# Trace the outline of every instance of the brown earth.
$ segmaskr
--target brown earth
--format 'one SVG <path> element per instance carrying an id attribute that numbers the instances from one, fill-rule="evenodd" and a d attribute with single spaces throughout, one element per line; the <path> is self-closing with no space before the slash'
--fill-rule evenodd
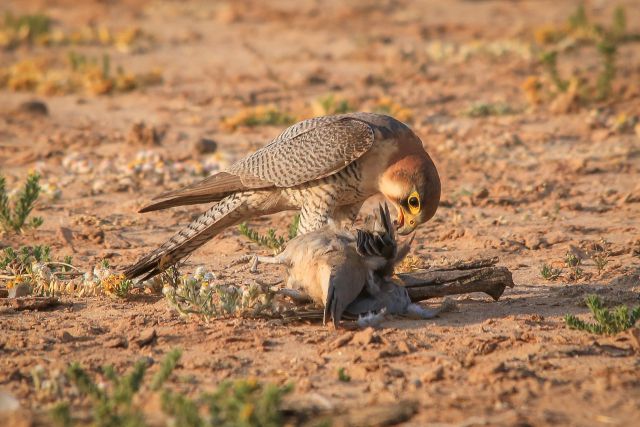
<path id="1" fill-rule="evenodd" d="M 19 111 L 18 106 L 37 95 L 4 90 L 0 95 L 0 169 L 13 187 L 33 168 L 40 170 L 45 181 L 58 184 L 62 191 L 60 199 L 42 198 L 35 213 L 44 217 L 44 226 L 21 236 L 0 235 L 0 247 L 47 243 L 56 256 L 73 255 L 75 264 L 88 270 L 102 258 L 123 267 L 161 243 L 203 209 L 196 206 L 143 215 L 136 212 L 154 194 L 198 179 L 192 173 L 142 180 L 111 169 L 130 162 L 141 149 L 157 153 L 165 160 L 193 164 L 202 157 L 193 148 L 202 136 L 218 142 L 216 161 L 228 163 L 279 134 L 283 126 L 225 127 L 222 120 L 251 105 L 271 104 L 300 118 L 312 116 L 312 101 L 328 93 L 338 94 L 358 109 L 370 109 L 384 95 L 413 113 L 409 122 L 435 160 L 443 180 L 443 201 L 435 218 L 418 231 L 412 254 L 429 264 L 496 255 L 513 272 L 516 285 L 497 302 L 478 294 L 457 298 L 457 308 L 431 321 L 389 319 L 373 338 L 365 336 L 338 347 L 335 339 L 350 333 L 313 324 L 282 324 L 265 320 L 227 319 L 204 324 L 180 318 L 161 297 L 139 295 L 124 301 L 101 298 L 63 298 L 62 305 L 46 311 L 0 311 L 0 388 L 14 395 L 32 416 L 52 402 L 35 391 L 30 372 L 37 364 L 53 372 L 76 360 L 93 371 L 107 362 L 123 369 L 143 355 L 157 361 L 172 347 L 185 349 L 178 372 L 187 391 L 212 389 L 221 379 L 249 377 L 296 385 L 291 404 L 318 406 L 336 414 L 376 407 L 378 403 L 403 400 L 417 401 L 417 413 L 402 425 L 629 425 L 640 418 L 640 347 L 627 332 L 608 338 L 567 329 L 561 317 L 568 312 L 588 318 L 583 296 L 594 292 L 611 304 L 637 305 L 640 298 L 640 125 L 617 131 L 611 123 L 622 114 L 637 118 L 640 111 L 640 44 L 632 42 L 621 47 L 613 100 L 552 113 L 547 103 L 530 108 L 521 87 L 525 77 L 544 73 L 522 49 L 542 25 L 564 23 L 578 3 L 569 1 L 532 1 L 233 2 L 67 1 L 4 1 L 2 8 L 19 13 L 45 11 L 65 30 L 92 23 L 119 28 L 138 26 L 155 39 L 143 52 L 123 53 L 110 48 L 80 47 L 74 49 L 91 55 L 109 51 L 113 63 L 134 71 L 161 68 L 164 81 L 161 85 L 105 96 L 78 94 L 41 97 L 50 111 L 45 117 Z M 185 269 L 204 264 L 215 271 L 242 254 L 263 251 L 231 228 L 193 255 Z M 542 263 L 562 268 L 567 250 L 584 257 L 582 277 L 545 280 L 539 275 Z M 70 47 L 21 47 L 0 52 L 0 65 L 39 55 L 65 57 Z M 564 55 L 559 69 L 566 74 L 579 67 L 597 71 L 598 61 L 595 53 L 580 51 Z M 515 114 L 473 118 L 462 113 L 477 102 L 507 103 Z M 635 0 L 619 1 L 626 6 L 629 31 L 640 32 L 640 11 Z M 285 229 L 292 215 L 282 214 L 252 222 L 256 227 Z M 613 4 L 590 1 L 587 10 L 599 20 L 610 20 Z M 156 138 L 128 136 L 133 124 L 141 121 L 157 130 Z M 604 248 L 609 262 L 600 274 L 588 254 Z M 159 338 L 140 348 L 135 339 L 152 327 Z M 246 271 L 228 274 L 239 282 L 249 283 L 257 277 Z M 261 266 L 269 279 L 282 277 L 284 270 Z M 74 153 L 92 163 L 84 170 L 68 156 Z M 338 381 L 338 369 L 345 368 L 351 382 Z M 120 339 L 129 346 L 112 348 Z"/>

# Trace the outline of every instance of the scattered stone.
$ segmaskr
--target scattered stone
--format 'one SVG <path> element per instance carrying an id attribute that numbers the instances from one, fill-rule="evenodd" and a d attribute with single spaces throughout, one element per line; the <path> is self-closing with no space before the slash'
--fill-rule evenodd
<path id="1" fill-rule="evenodd" d="M 338 348 L 342 347 L 347 344 L 353 339 L 354 335 L 353 333 L 349 332 L 342 335 L 334 340 L 330 343 L 329 343 L 328 347 L 330 350 L 334 350 Z"/>
<path id="2" fill-rule="evenodd" d="M 388 379 L 389 377 L 396 378 L 403 378 L 405 375 L 403 371 L 399 369 L 395 368 L 390 368 L 386 371 L 385 375 Z"/>
<path id="3" fill-rule="evenodd" d="M 4 391 L 0 390 L 0 412 L 9 412 L 14 411 L 20 408 L 20 403 L 15 397 L 8 393 Z"/>
<path id="4" fill-rule="evenodd" d="M 382 403 L 374 405 L 359 406 L 359 407 L 350 411 L 345 415 L 335 417 L 332 421 L 333 427 L 348 426 L 358 426 L 362 427 L 377 426 L 387 426 L 400 424 L 412 418 L 418 409 L 417 403 L 412 401 L 398 401 L 400 402 Z"/>
<path id="5" fill-rule="evenodd" d="M 369 378 L 370 378 L 370 371 L 367 367 L 367 366 L 361 364 L 357 364 L 350 368 L 349 372 L 351 377 L 355 380 L 365 380 Z"/>
<path id="6" fill-rule="evenodd" d="M 364 346 L 369 344 L 375 342 L 379 341 L 379 338 L 375 333 L 374 329 L 371 327 L 370 327 L 358 332 L 353 335 L 353 342 L 358 345 Z"/>
<path id="7" fill-rule="evenodd" d="M 562 232 L 551 232 L 546 235 L 546 240 L 549 246 L 550 245 L 554 245 L 560 243 L 566 242 L 568 239 L 567 235 Z"/>
<path id="8" fill-rule="evenodd" d="M 640 187 L 637 187 L 636 189 L 623 195 L 620 200 L 621 204 L 623 204 L 640 203 Z"/>
<path id="9" fill-rule="evenodd" d="M 31 290 L 31 286 L 25 283 L 20 283 L 15 286 L 9 289 L 8 292 L 8 298 L 18 298 L 25 297 L 31 294 L 32 288 Z"/>
<path id="10" fill-rule="evenodd" d="M 125 336 L 116 336 L 106 340 L 103 345 L 108 348 L 127 348 L 128 346 L 128 342 Z"/>
<path id="11" fill-rule="evenodd" d="M 206 138 L 201 138 L 195 142 L 194 146 L 194 150 L 196 154 L 207 154 L 216 152 L 218 147 L 218 143 L 212 139 Z"/>
<path id="12" fill-rule="evenodd" d="M 67 227 L 59 227 L 58 232 L 59 235 L 64 242 L 71 248 L 74 253 L 75 249 L 73 245 L 73 233 L 71 229 Z"/>
<path id="13" fill-rule="evenodd" d="M 60 342 L 64 343 L 68 343 L 74 341 L 74 336 L 72 335 L 67 331 L 63 331 L 59 334 L 59 338 Z"/>
<path id="14" fill-rule="evenodd" d="M 163 137 L 163 133 L 158 131 L 153 125 L 147 125 L 144 121 L 140 121 L 133 124 L 126 137 L 127 143 L 137 145 L 159 145 Z"/>
<path id="15" fill-rule="evenodd" d="M 488 189 L 484 188 L 482 188 L 473 195 L 475 196 L 473 196 L 475 200 L 481 200 L 486 198 L 489 196 L 489 192 Z"/>
<path id="16" fill-rule="evenodd" d="M 573 245 L 569 245 L 569 249 L 568 252 L 569 252 L 578 258 L 583 261 L 589 258 L 589 254 L 587 254 L 587 252 L 582 249 L 578 247 Z"/>
<path id="17" fill-rule="evenodd" d="M 406 355 L 415 351 L 415 349 L 412 345 L 405 341 L 400 341 L 397 346 L 398 350 Z"/>
<path id="18" fill-rule="evenodd" d="M 157 334 L 155 329 L 153 328 L 149 328 L 144 330 L 143 330 L 136 341 L 136 343 L 139 347 L 143 347 L 152 344 L 157 338 Z"/>
<path id="19" fill-rule="evenodd" d="M 261 351 L 266 352 L 276 345 L 276 342 L 272 340 L 266 339 L 259 336 L 255 336 L 254 340 L 256 348 Z"/>
<path id="20" fill-rule="evenodd" d="M 22 103 L 18 106 L 17 111 L 19 112 L 28 114 L 36 116 L 47 116 L 49 113 L 47 105 L 43 102 L 38 100 L 31 100 Z"/>
<path id="21" fill-rule="evenodd" d="M 424 383 L 428 383 L 440 381 L 445 378 L 444 377 L 444 369 L 442 366 L 438 366 L 425 372 L 420 380 Z"/>
<path id="22" fill-rule="evenodd" d="M 532 234 L 534 233 L 530 234 L 529 234 L 524 237 L 524 244 L 527 249 L 534 250 L 540 249 L 541 247 L 546 246 L 546 242 L 544 238 L 537 234 Z"/>
<path id="23" fill-rule="evenodd" d="M 380 350 L 377 354 L 377 359 L 396 357 L 404 353 L 395 346 L 393 345 L 389 345 L 386 349 Z"/>
<path id="24" fill-rule="evenodd" d="M 632 344 L 635 348 L 638 353 L 640 353 L 640 328 L 636 327 L 629 329 L 629 334 L 631 338 Z"/>

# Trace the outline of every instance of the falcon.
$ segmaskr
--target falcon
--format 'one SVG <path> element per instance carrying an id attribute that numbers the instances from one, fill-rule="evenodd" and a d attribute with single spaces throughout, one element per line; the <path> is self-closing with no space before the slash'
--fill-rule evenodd
<path id="1" fill-rule="evenodd" d="M 267 145 L 233 164 L 227 171 L 219 172 L 189 186 L 159 195 L 139 211 L 143 213 L 183 205 L 214 203 L 209 209 L 155 250 L 145 256 L 124 271 L 125 277 L 149 279 L 190 254 L 226 228 L 258 216 L 267 215 L 282 211 L 300 210 L 299 233 L 308 233 L 322 228 L 331 221 L 336 223 L 353 222 L 365 200 L 371 196 L 381 193 L 398 210 L 394 224 L 399 235 L 407 235 L 434 216 L 439 203 L 441 191 L 440 179 L 435 166 L 418 136 L 406 125 L 387 115 L 359 112 L 318 117 L 299 122 L 288 128 Z"/>

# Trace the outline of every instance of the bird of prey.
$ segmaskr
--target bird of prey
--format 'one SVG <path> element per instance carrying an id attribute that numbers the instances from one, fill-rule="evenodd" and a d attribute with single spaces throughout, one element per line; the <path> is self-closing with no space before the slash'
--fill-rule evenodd
<path id="1" fill-rule="evenodd" d="M 412 304 L 406 288 L 398 285 L 392 279 L 395 265 L 403 259 L 409 252 L 411 241 L 399 246 L 386 202 L 384 206 L 380 205 L 376 223 L 368 229 L 358 229 L 355 235 L 331 223 L 319 230 L 298 236 L 289 242 L 283 252 L 273 257 L 254 257 L 257 262 L 287 265 L 289 272 L 286 288 L 295 292 L 281 292 L 298 300 L 310 299 L 318 305 L 324 306 L 324 322 L 331 320 L 337 328 L 344 313 L 356 316 L 372 312 L 379 312 L 383 310 L 390 314 L 410 315 L 422 318 L 433 318 L 439 311 L 428 310 L 417 304 Z"/>
<path id="2" fill-rule="evenodd" d="M 300 210 L 299 234 L 321 229 L 330 219 L 340 223 L 354 220 L 364 201 L 375 193 L 381 193 L 397 208 L 398 216 L 395 224 L 399 234 L 408 234 L 435 214 L 440 199 L 441 185 L 436 167 L 416 134 L 404 124 L 389 116 L 378 114 L 361 112 L 318 117 L 302 121 L 291 126 L 264 147 L 236 162 L 226 171 L 217 173 L 184 188 L 162 194 L 139 211 L 146 212 L 182 205 L 205 203 L 214 203 L 209 209 L 162 245 L 125 270 L 126 278 L 142 277 L 147 280 L 185 257 L 226 228 L 254 217 L 289 210 Z"/>

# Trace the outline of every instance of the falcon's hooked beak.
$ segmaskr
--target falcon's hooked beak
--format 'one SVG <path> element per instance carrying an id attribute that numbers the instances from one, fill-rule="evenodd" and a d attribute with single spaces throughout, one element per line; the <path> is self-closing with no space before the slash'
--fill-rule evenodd
<path id="1" fill-rule="evenodd" d="M 418 224 L 417 218 L 409 212 L 406 212 L 403 206 L 394 204 L 397 210 L 398 214 L 397 219 L 394 220 L 394 224 L 399 235 L 408 235 L 414 231 Z"/>

